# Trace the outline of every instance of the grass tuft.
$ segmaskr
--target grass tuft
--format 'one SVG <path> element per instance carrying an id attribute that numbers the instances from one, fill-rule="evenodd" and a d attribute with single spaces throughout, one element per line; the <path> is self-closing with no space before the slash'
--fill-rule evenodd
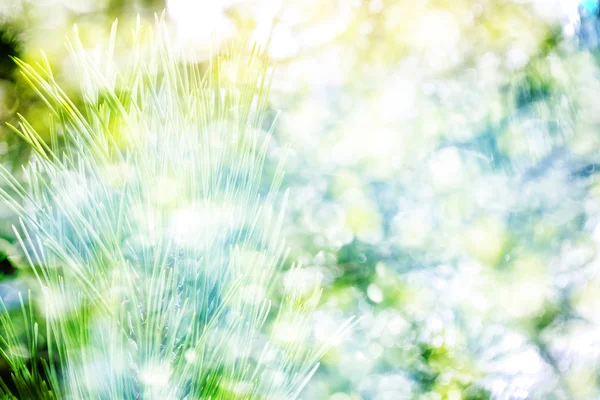
<path id="1" fill-rule="evenodd" d="M 93 55 L 76 39 L 67 42 L 81 85 L 84 105 L 77 107 L 58 84 L 45 57 L 37 66 L 15 59 L 23 77 L 45 102 L 52 117 L 50 140 L 46 143 L 24 117 L 12 129 L 34 149 L 34 156 L 24 171 L 24 182 L 2 169 L 0 176 L 11 191 L 0 189 L 0 199 L 19 215 L 21 224 L 14 228 L 37 282 L 32 295 L 38 305 L 21 301 L 25 333 L 18 332 L 16 319 L 6 310 L 0 314 L 0 350 L 13 372 L 13 382 L 1 382 L 0 392 L 6 397 L 61 399 L 106 398 L 121 399 L 295 399 L 316 369 L 323 350 L 309 348 L 310 318 L 319 300 L 319 289 L 309 296 L 289 294 L 274 308 L 270 300 L 279 269 L 287 254 L 281 234 L 283 216 L 278 197 L 283 174 L 280 167 L 265 175 L 266 151 L 270 134 L 261 131 L 270 83 L 269 64 L 260 49 L 234 45 L 203 66 L 186 62 L 184 54 L 173 48 L 167 25 L 159 17 L 152 27 L 137 26 L 132 33 L 133 43 L 125 62 L 116 56 L 117 25 L 115 21 L 107 46 Z M 304 338 L 303 342 L 272 340 L 263 329 L 268 320 L 285 325 Z"/>

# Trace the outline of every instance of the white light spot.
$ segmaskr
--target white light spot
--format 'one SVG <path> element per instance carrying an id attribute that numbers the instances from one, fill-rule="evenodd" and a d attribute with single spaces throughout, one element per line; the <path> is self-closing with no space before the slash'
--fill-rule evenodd
<path id="1" fill-rule="evenodd" d="M 507 56 L 508 66 L 513 69 L 518 69 L 522 68 L 526 65 L 529 60 L 528 55 L 521 49 L 516 47 L 509 50 Z"/>
<path id="2" fill-rule="evenodd" d="M 284 278 L 284 284 L 285 288 L 289 293 L 293 293 L 297 296 L 301 297 L 308 294 L 321 284 L 322 276 L 321 272 L 316 268 L 311 268 L 308 267 L 304 268 L 298 268 L 287 272 Z"/>
<path id="3" fill-rule="evenodd" d="M 367 289 L 367 295 L 371 301 L 375 303 L 379 303 L 384 300 L 382 299 L 384 298 L 383 293 L 380 287 L 374 284 L 370 284 Z"/>
<path id="4" fill-rule="evenodd" d="M 241 293 L 241 297 L 244 302 L 250 304 L 258 304 L 262 302 L 266 297 L 266 293 L 264 288 L 258 285 L 254 284 L 250 284 L 245 286 L 240 289 Z"/>
<path id="5" fill-rule="evenodd" d="M 463 163 L 460 155 L 457 149 L 453 147 L 449 147 L 441 150 L 429 161 L 429 169 L 433 183 L 436 187 L 444 189 L 458 186 L 461 182 L 463 177 Z"/>
<path id="6" fill-rule="evenodd" d="M 194 349 L 189 349 L 185 351 L 184 356 L 185 360 L 189 363 L 193 363 L 195 362 L 197 358 L 197 354 Z"/>
<path id="7" fill-rule="evenodd" d="M 235 34 L 235 26 L 224 12 L 229 2 L 219 1 L 175 0 L 167 0 L 167 10 L 170 17 L 176 24 L 180 42 L 178 43 L 185 52 L 189 61 L 202 61 L 209 57 L 222 43 Z"/>
<path id="8" fill-rule="evenodd" d="M 41 293 L 40 300 L 41 310 L 45 318 L 49 320 L 65 318 L 66 315 L 78 306 L 76 299 L 59 290 L 53 288 L 45 287 Z"/>
<path id="9" fill-rule="evenodd" d="M 298 325 L 292 321 L 280 321 L 274 328 L 272 334 L 274 340 L 279 343 L 299 343 L 304 339 L 305 333 Z"/>
<path id="10" fill-rule="evenodd" d="M 149 386 L 163 388 L 168 386 L 170 378 L 171 373 L 171 369 L 169 365 L 165 364 L 150 364 L 145 367 L 141 372 L 140 379 L 142 383 Z"/>

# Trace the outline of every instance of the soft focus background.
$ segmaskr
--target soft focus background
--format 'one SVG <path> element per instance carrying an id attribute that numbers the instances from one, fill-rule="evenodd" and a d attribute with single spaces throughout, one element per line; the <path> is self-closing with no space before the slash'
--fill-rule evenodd
<path id="1" fill-rule="evenodd" d="M 276 68 L 270 104 L 276 132 L 270 156 L 287 155 L 286 184 L 291 188 L 286 235 L 293 259 L 306 265 L 299 276 L 285 275 L 282 293 L 298 284 L 308 292 L 315 285 L 323 284 L 324 294 L 315 321 L 317 339 L 325 340 L 352 314 L 362 318 L 349 335 L 329 352 L 302 396 L 306 400 L 487 399 L 595 399 L 600 397 L 600 285 L 598 249 L 600 238 L 600 79 L 598 2 L 589 0 L 228 0 L 0 0 L 0 120 L 14 123 L 20 112 L 41 132 L 47 131 L 47 108 L 16 72 L 10 55 L 35 63 L 43 48 L 66 91 L 77 100 L 77 83 L 63 41 L 76 22 L 84 44 L 91 50 L 105 40 L 115 17 L 124 31 L 135 25 L 136 16 L 149 21 L 165 7 L 183 45 L 200 63 L 238 37 L 265 46 Z M 16 220 L 9 209 L 0 208 L 0 294 L 8 307 L 18 305 L 17 291 L 27 287 L 32 275 L 17 248 L 11 226 Z M 0 162 L 16 172 L 29 158 L 27 146 L 3 124 L 0 128 Z M 294 331 L 277 333 L 284 340 L 295 340 Z"/>

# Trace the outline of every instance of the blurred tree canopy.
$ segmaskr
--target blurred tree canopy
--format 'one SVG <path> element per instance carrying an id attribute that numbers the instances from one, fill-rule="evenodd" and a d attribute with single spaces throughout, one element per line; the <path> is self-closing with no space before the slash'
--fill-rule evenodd
<path id="1" fill-rule="evenodd" d="M 321 367 L 307 388 L 303 398 L 340 400 L 379 399 L 596 398 L 600 393 L 599 277 L 597 256 L 600 191 L 598 185 L 600 135 L 597 2 L 526 1 L 277 0 L 233 0 L 212 4 L 189 1 L 6 1 L 0 3 L 0 119 L 13 124 L 20 112 L 42 132 L 47 121 L 45 107 L 16 72 L 10 55 L 37 62 L 42 47 L 68 92 L 80 102 L 62 40 L 75 22 L 90 49 L 107 35 L 111 20 L 118 17 L 122 26 L 133 26 L 137 13 L 148 20 L 165 6 L 177 32 L 186 37 L 201 63 L 211 45 L 242 37 L 266 47 L 276 70 L 270 103 L 273 119 L 279 111 L 271 157 L 287 154 L 286 185 L 291 188 L 287 234 L 292 260 L 300 260 L 306 267 L 299 278 L 283 271 L 285 285 L 325 285 L 323 300 L 315 319 L 317 340 L 324 340 L 351 314 L 362 318 L 349 337 L 326 355 Z M 3 299 L 32 276 L 20 258 L 11 226 L 16 221 L 9 210 L 0 209 L 0 243 Z M 16 171 L 28 158 L 28 149 L 4 124 L 0 129 L 0 161 Z M 216 37 L 194 31 L 215 28 Z"/>

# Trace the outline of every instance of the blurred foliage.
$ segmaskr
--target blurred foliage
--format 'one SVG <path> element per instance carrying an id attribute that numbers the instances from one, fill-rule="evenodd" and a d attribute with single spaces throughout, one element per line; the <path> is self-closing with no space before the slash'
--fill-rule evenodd
<path id="1" fill-rule="evenodd" d="M 267 47 L 277 70 L 270 103 L 274 114 L 281 110 L 270 155 L 274 159 L 286 152 L 286 185 L 291 186 L 287 235 L 292 261 L 299 260 L 307 267 L 302 276 L 288 280 L 308 286 L 321 280 L 325 287 L 320 310 L 315 317 L 316 335 L 323 339 L 351 314 L 362 318 L 348 338 L 327 354 L 303 398 L 340 400 L 377 399 L 597 398 L 600 394 L 600 329 L 597 245 L 600 238 L 599 154 L 600 96 L 597 3 L 584 1 L 581 8 L 559 1 L 470 1 L 336 0 L 230 1 L 201 6 L 192 1 L 172 0 L 167 13 L 203 58 L 208 50 L 207 38 L 192 31 L 231 25 L 218 31 L 224 43 L 232 37 L 245 37 Z M 45 122 L 44 106 L 15 73 L 8 56 L 18 54 L 30 63 L 38 59 L 38 47 L 43 47 L 68 89 L 74 78 L 66 64 L 62 38 L 76 21 L 91 48 L 105 35 L 111 18 L 119 17 L 125 26 L 134 24 L 136 12 L 146 19 L 166 5 L 158 1 L 73 1 L 3 4 L 0 56 L 0 118 L 14 123 L 17 110 L 43 130 Z M 9 210 L 0 209 L 0 239 L 7 239 L 8 272 L 22 271 L 6 285 L 26 280 L 30 272 L 20 267 L 11 226 L 15 221 Z M 0 132 L 0 156 L 4 165 L 15 170 L 29 157 L 26 147 L 4 126 Z"/>

